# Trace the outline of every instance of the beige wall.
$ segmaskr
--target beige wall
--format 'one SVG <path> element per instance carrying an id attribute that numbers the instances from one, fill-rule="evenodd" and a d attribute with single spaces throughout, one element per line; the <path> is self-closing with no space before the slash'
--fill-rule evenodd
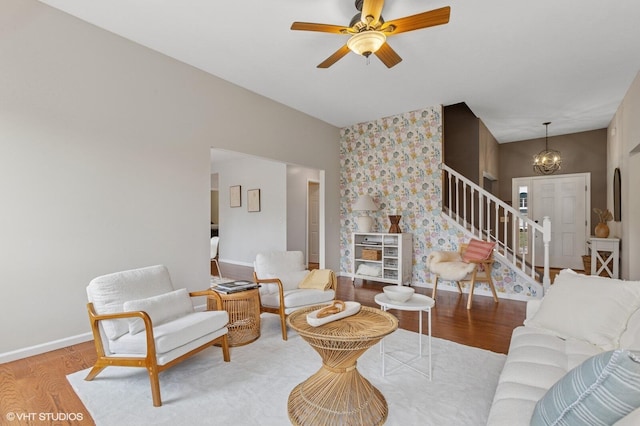
<path id="1" fill-rule="evenodd" d="M 212 190 L 211 193 L 211 198 L 210 202 L 211 208 L 211 223 L 219 224 L 219 191 L 215 190 L 216 191 Z"/>
<path id="2" fill-rule="evenodd" d="M 0 285 L 3 291 L 0 300 L 0 362 L 88 339 L 85 288 L 90 279 L 100 274 L 159 263 L 168 265 L 176 287 L 203 288 L 209 284 L 210 184 L 210 147 L 224 148 L 326 171 L 326 215 L 327 267 L 337 269 L 339 264 L 339 130 L 334 127 L 76 19 L 33 0 L 5 0 L 0 3 L 0 181 L 2 204 L 0 211 Z"/>
<path id="3" fill-rule="evenodd" d="M 607 155 L 606 128 L 592 131 L 549 137 L 549 148 L 561 151 L 563 163 L 560 170 L 554 175 L 591 172 L 591 206 L 603 208 L 606 206 L 607 180 Z M 503 143 L 499 145 L 499 197 L 503 200 L 511 202 L 511 184 L 512 178 L 519 177 L 535 176 L 532 167 L 533 156 L 545 148 L 545 137 L 514 143 Z M 598 223 L 597 216 L 592 212 L 591 222 L 592 228 Z M 544 129 L 541 125 L 541 132 L 544 133 Z"/>
<path id="4" fill-rule="evenodd" d="M 464 102 L 443 107 L 443 131 L 444 163 L 475 183 L 482 184 L 482 173 L 480 166 L 479 120 Z"/>
<path id="5" fill-rule="evenodd" d="M 499 182 L 499 145 L 497 141 L 486 126 L 480 119 L 479 124 L 479 178 L 480 186 L 490 191 L 495 194 L 497 193 L 497 182 Z M 484 183 L 484 177 L 489 176 L 492 181 L 496 180 L 496 185 L 492 185 L 492 188 L 485 188 Z"/>
<path id="6" fill-rule="evenodd" d="M 484 123 L 478 118 L 465 103 L 453 104 L 443 108 L 444 148 L 444 162 L 449 166 L 480 186 L 485 187 L 484 178 L 488 176 L 492 181 L 498 178 L 499 173 L 498 164 L 498 143 Z M 495 194 L 497 184 L 489 188 L 484 188 Z"/>
<path id="7" fill-rule="evenodd" d="M 621 274 L 623 278 L 636 280 L 640 280 L 640 263 L 638 259 L 640 255 L 640 198 L 637 194 L 640 187 L 640 119 L 640 72 L 628 90 L 608 128 L 607 194 L 607 207 L 613 212 L 613 196 L 611 191 L 613 187 L 613 174 L 616 167 L 621 169 L 621 222 L 610 222 L 611 236 L 617 236 L 621 238 Z"/>

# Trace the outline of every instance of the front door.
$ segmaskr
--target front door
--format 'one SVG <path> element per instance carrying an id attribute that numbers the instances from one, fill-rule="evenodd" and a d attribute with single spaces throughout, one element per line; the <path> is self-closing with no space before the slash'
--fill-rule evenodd
<path id="1" fill-rule="evenodd" d="M 590 187 L 590 174 L 586 173 L 549 176 L 513 179 L 514 188 L 528 186 L 528 216 L 541 224 L 545 215 L 551 219 L 551 240 L 549 250 L 550 267 L 561 268 L 583 269 L 582 256 L 586 251 L 586 241 L 589 235 Z M 542 239 L 538 237 L 535 242 L 536 266 L 542 266 L 544 249 Z"/>

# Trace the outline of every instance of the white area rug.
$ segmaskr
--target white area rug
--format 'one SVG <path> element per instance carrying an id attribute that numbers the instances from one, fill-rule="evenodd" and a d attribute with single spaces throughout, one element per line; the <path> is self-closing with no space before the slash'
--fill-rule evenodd
<path id="1" fill-rule="evenodd" d="M 67 376 L 69 381 L 99 426 L 156 425 L 248 425 L 273 426 L 288 425 L 287 400 L 292 389 L 318 370 L 321 364 L 320 356 L 293 331 L 289 329 L 289 341 L 282 341 L 277 315 L 262 314 L 261 338 L 246 346 L 231 348 L 231 363 L 223 363 L 221 349 L 212 347 L 159 375 L 163 407 L 153 407 L 150 386 L 146 370 L 138 368 L 108 367 L 92 382 L 83 381 L 88 369 Z M 498 378 L 506 356 L 440 339 L 433 338 L 433 380 L 424 377 L 386 357 L 387 373 L 382 377 L 379 344 L 371 348 L 358 360 L 358 369 L 386 398 L 389 408 L 387 425 L 485 425 Z M 418 334 L 399 329 L 386 339 L 386 349 L 397 358 L 410 360 L 418 351 Z M 412 364 L 423 371 L 428 372 L 427 339 L 423 337 L 423 358 Z"/>

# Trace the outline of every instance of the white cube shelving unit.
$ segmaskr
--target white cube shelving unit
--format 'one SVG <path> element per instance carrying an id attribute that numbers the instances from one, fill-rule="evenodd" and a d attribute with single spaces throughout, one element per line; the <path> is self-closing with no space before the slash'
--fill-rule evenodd
<path id="1" fill-rule="evenodd" d="M 411 285 L 412 273 L 412 234 L 408 233 L 357 233 L 352 234 L 352 263 L 353 267 L 352 276 L 352 283 L 356 278 L 400 285 Z M 374 250 L 379 252 L 376 259 L 363 258 L 363 250 Z"/>

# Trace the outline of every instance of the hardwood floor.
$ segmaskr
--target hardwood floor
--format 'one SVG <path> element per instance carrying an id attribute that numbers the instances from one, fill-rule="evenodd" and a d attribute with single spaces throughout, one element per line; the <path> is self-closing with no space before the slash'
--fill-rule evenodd
<path id="1" fill-rule="evenodd" d="M 513 328 L 523 324 L 526 307 L 526 302 L 500 299 L 499 303 L 495 304 L 492 297 L 475 295 L 472 310 L 466 310 L 467 294 L 439 290 L 435 306 L 432 310 L 432 330 L 433 336 L 500 353 L 507 353 Z M 356 280 L 354 287 L 349 278 L 339 278 L 338 299 L 357 301 L 367 306 L 378 307 L 374 301 L 375 295 L 381 291 L 383 284 L 370 281 Z M 390 310 L 399 319 L 401 328 L 418 332 L 418 314 L 413 312 Z M 416 287 L 416 292 L 431 297 L 431 289 Z M 423 323 L 426 331 L 426 316 L 424 312 Z"/>
<path id="2" fill-rule="evenodd" d="M 96 358 L 93 342 L 86 342 L 55 351 L 0 365 L 0 424 L 17 425 L 49 424 L 64 425 L 88 425 L 95 424 L 66 379 L 66 375 L 92 366 Z M 502 300 L 496 305 L 491 297 L 475 296 L 472 310 L 466 310 L 466 295 L 460 295 L 456 292 L 439 291 L 436 305 L 432 311 L 432 326 L 433 336 L 447 339 L 463 344 L 482 348 L 501 353 L 507 353 L 512 330 L 524 320 L 525 302 Z M 373 298 L 381 289 L 383 285 L 375 282 L 356 280 L 355 287 L 349 278 L 340 277 L 338 287 L 338 298 L 342 300 L 355 300 L 367 306 L 377 307 Z M 418 313 L 389 310 L 399 318 L 401 328 L 418 331 Z M 226 275 L 239 279 L 252 279 L 245 269 L 222 264 Z M 417 293 L 430 295 L 430 289 L 416 288 Z M 60 421 L 42 421 L 43 416 L 48 419 Z"/>

